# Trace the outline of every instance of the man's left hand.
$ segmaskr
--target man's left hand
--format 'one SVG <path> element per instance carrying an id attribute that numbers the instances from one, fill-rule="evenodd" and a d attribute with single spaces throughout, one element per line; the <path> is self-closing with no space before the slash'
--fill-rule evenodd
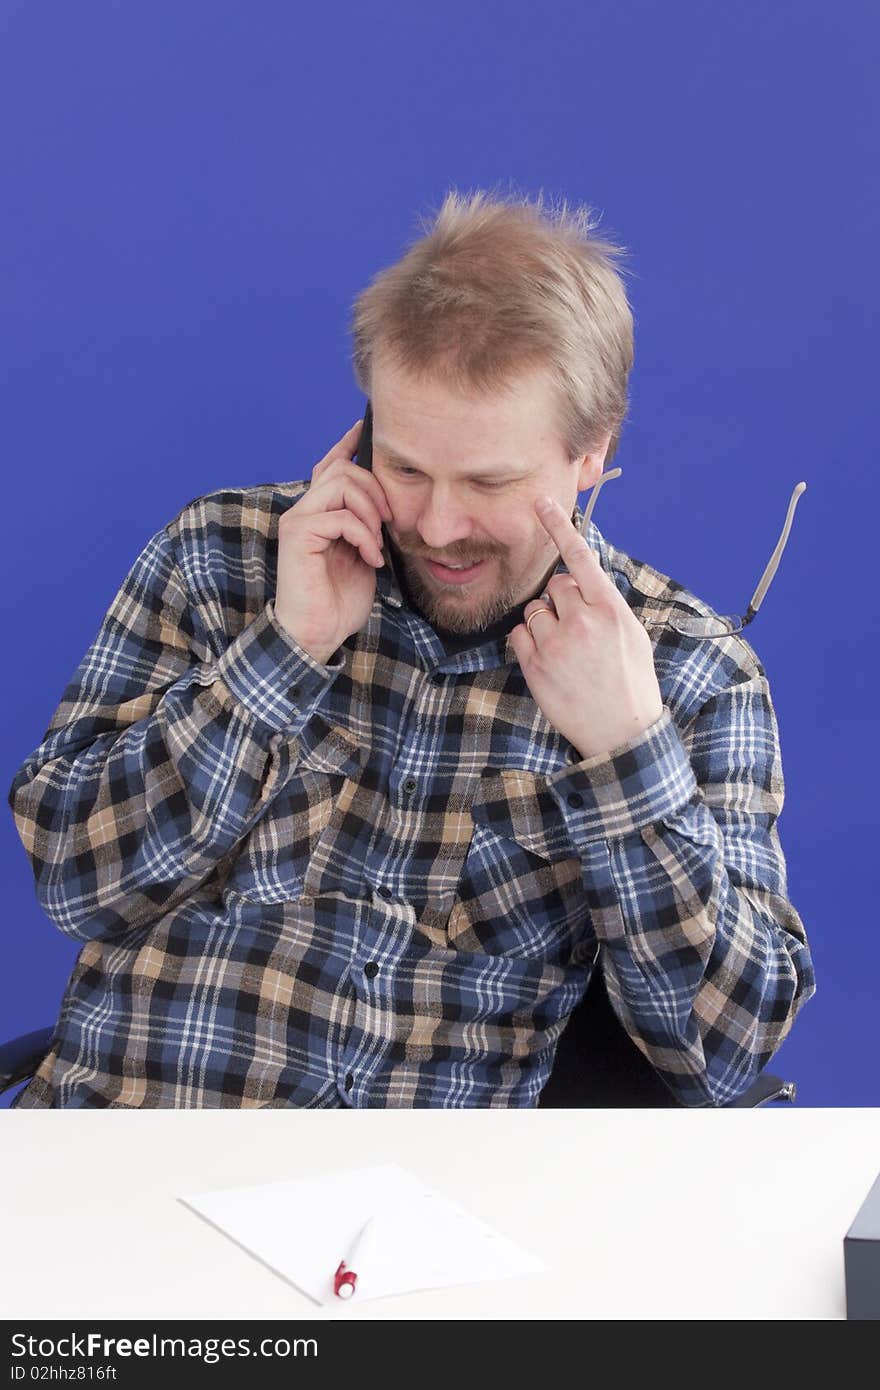
<path id="1" fill-rule="evenodd" d="M 554 541 L 569 572 L 552 576 L 544 592 L 551 597 L 556 612 L 540 600 L 531 600 L 524 609 L 524 619 L 539 611 L 528 632 L 525 621 L 512 629 L 509 638 L 533 698 L 548 720 L 584 758 L 608 753 L 635 738 L 662 717 L 663 702 L 654 667 L 650 636 L 602 568 L 598 558 L 559 503 L 552 499 L 544 509 L 540 498 L 535 504 L 535 512 Z"/>

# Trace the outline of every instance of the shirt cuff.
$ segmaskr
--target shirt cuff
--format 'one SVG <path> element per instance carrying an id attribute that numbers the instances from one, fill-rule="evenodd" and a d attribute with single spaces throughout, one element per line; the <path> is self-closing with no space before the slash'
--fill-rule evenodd
<path id="1" fill-rule="evenodd" d="M 628 836 L 642 827 L 677 813 L 698 794 L 698 782 L 670 711 L 665 705 L 661 717 L 634 740 L 608 752 L 587 758 L 549 776 L 546 787 L 557 802 L 572 843 L 582 855 L 598 841 Z"/>
<path id="2" fill-rule="evenodd" d="M 321 664 L 305 652 L 274 616 L 274 600 L 269 600 L 261 612 L 232 642 L 215 664 L 215 689 L 220 682 L 238 704 L 244 706 L 253 718 L 273 732 L 298 733 L 313 715 L 316 707 L 344 665 L 344 654 L 340 646 L 326 664 Z"/>

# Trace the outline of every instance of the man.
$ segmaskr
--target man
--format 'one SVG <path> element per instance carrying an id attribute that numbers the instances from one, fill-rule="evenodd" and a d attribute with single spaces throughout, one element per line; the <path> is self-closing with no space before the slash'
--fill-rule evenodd
<path id="1" fill-rule="evenodd" d="M 597 968 L 621 1023 L 678 1101 L 692 1106 L 725 1104 L 743 1092 L 781 1043 L 815 984 L 803 924 L 785 895 L 785 865 L 774 825 L 784 798 L 777 729 L 764 669 L 741 636 L 683 637 L 659 616 L 713 611 L 678 584 L 610 545 L 592 524 L 581 538 L 577 493 L 596 484 L 620 434 L 632 355 L 632 319 L 610 246 L 592 237 L 583 215 L 449 194 L 430 233 L 358 297 L 354 368 L 373 408 L 372 468 L 361 467 L 359 420 L 301 482 L 226 490 L 193 500 L 141 552 L 63 698 L 44 741 L 14 777 L 9 799 L 45 911 L 83 945 L 65 994 L 52 1048 L 18 1106 L 535 1106 L 547 1080 L 560 1034 Z"/>

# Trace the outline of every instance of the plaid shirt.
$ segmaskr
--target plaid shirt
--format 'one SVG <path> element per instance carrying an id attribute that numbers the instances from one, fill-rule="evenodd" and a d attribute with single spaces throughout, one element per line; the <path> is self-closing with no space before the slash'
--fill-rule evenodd
<path id="1" fill-rule="evenodd" d="M 777 727 L 764 668 L 741 635 L 700 640 L 650 628 L 664 714 L 640 738 L 587 760 L 543 717 L 505 636 L 449 655 L 435 630 L 406 603 L 392 562 L 380 571 L 369 621 L 322 666 L 303 651 L 274 617 L 278 518 L 309 486 L 297 482 L 219 491 L 194 500 L 146 544 L 118 592 L 39 745 L 14 776 L 8 797 L 43 909 L 62 932 L 83 943 L 66 989 L 50 1052 L 14 1105 L 21 1107 L 531 1107 L 551 1072 L 557 1040 L 597 966 L 620 1021 L 681 1104 L 722 1105 L 744 1091 L 779 1046 L 815 985 L 803 924 L 787 899 L 785 864 L 775 825 L 784 795 Z M 679 584 L 608 544 L 592 523 L 586 538 L 633 612 L 714 612 Z"/>

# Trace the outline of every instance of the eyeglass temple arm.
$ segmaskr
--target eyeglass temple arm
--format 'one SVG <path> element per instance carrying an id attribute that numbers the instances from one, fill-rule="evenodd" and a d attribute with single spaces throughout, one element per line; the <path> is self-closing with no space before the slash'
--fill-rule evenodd
<path id="1" fill-rule="evenodd" d="M 789 536 L 797 503 L 801 495 L 807 488 L 806 482 L 802 481 L 795 486 L 791 495 L 783 528 L 779 539 L 749 603 L 748 614 L 752 617 L 757 613 L 775 574 Z M 601 488 L 604 483 L 622 475 L 622 469 L 618 467 L 602 474 L 592 489 L 581 527 L 581 534 L 586 536 L 593 510 Z"/>
<path id="2" fill-rule="evenodd" d="M 591 516 L 600 491 L 604 483 L 619 477 L 622 473 L 622 469 L 617 467 L 601 475 L 591 491 L 589 500 L 585 511 L 580 530 L 580 534 L 585 536 L 589 528 Z"/>
<path id="3" fill-rule="evenodd" d="M 785 522 L 780 537 L 749 603 L 749 612 L 752 616 L 758 611 L 779 565 L 791 528 L 795 509 L 800 496 L 806 489 L 806 483 L 802 481 L 794 487 L 788 506 Z"/>

